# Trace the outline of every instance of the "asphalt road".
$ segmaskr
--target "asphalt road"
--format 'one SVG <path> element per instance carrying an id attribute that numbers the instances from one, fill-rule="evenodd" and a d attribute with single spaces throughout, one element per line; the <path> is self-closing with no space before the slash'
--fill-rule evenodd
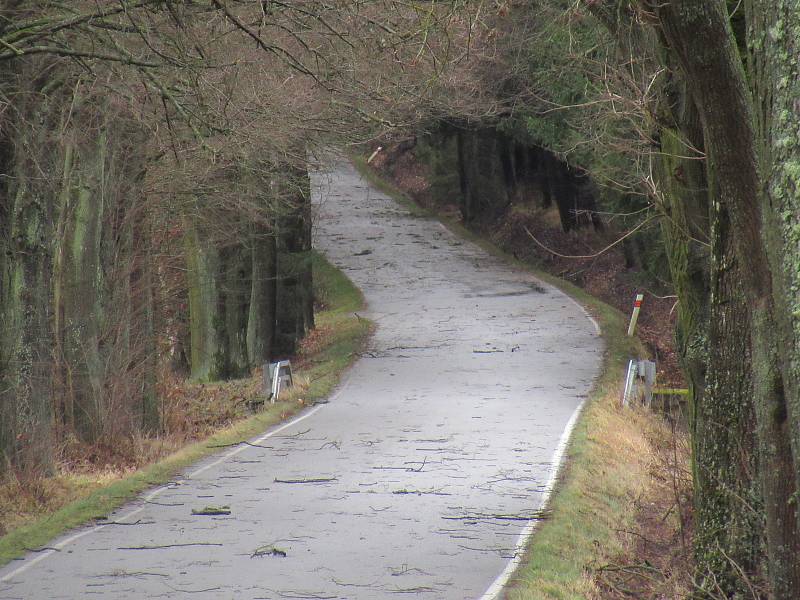
<path id="1" fill-rule="evenodd" d="M 599 368 L 603 345 L 594 325 L 579 306 L 560 292 L 486 254 L 476 246 L 455 237 L 435 221 L 416 218 L 368 185 L 346 164 L 314 176 L 317 214 L 316 245 L 363 290 L 377 328 L 369 347 L 331 399 L 254 441 L 192 467 L 180 479 L 125 506 L 109 518 L 116 524 L 81 529 L 53 542 L 54 549 L 33 554 L 0 570 L 0 599 L 125 598 L 253 599 L 258 598 L 371 599 L 405 597 L 440 599 L 491 598 L 510 571 L 550 485 L 565 435 Z M 191 511 L 211 505 L 230 506 L 231 515 L 198 516 Z"/>

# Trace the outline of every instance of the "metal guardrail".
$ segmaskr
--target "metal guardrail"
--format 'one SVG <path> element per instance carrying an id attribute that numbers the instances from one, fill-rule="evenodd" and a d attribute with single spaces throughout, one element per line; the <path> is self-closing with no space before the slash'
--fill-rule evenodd
<path id="1" fill-rule="evenodd" d="M 625 386 L 623 391 L 622 402 L 622 406 L 629 406 L 635 401 L 644 404 L 649 407 L 652 405 L 652 399 L 656 376 L 656 363 L 652 361 L 644 360 L 631 359 L 628 364 L 625 381 Z"/>
<path id="2" fill-rule="evenodd" d="M 624 407 L 642 404 L 652 410 L 674 419 L 686 419 L 686 403 L 689 393 L 689 389 L 655 387 L 656 371 L 656 363 L 652 361 L 633 359 L 628 362 L 625 377 L 625 382 L 621 402 Z"/>
<path id="3" fill-rule="evenodd" d="M 655 388 L 656 376 L 656 363 L 648 360 L 631 359 L 627 366 L 621 400 L 622 407 L 628 407 L 634 403 L 646 405 L 650 409 L 672 412 L 672 405 L 677 405 L 680 412 L 681 404 L 686 404 L 686 399 L 689 395 L 689 389 Z M 633 308 L 627 334 L 630 337 L 634 335 L 637 322 L 642 306 L 644 295 L 638 292 L 635 297 Z M 656 403 L 660 403 L 662 407 L 653 407 L 654 396 L 658 396 Z"/>

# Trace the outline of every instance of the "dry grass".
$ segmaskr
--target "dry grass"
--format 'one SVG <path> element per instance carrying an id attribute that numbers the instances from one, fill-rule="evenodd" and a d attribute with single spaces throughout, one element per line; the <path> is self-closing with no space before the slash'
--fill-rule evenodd
<path id="1" fill-rule="evenodd" d="M 618 600 L 632 597 L 650 600 L 690 597 L 692 589 L 691 537 L 692 533 L 691 510 L 692 479 L 689 466 L 690 452 L 686 432 L 664 420 L 654 419 L 648 415 L 644 431 L 647 443 L 646 461 L 648 465 L 646 484 L 642 494 L 634 500 L 632 508 L 636 517 L 632 528 L 616 532 L 622 543 L 622 551 L 608 557 L 608 562 L 594 569 L 594 577 L 602 591 L 602 598 Z"/>
<path id="2" fill-rule="evenodd" d="M 162 381 L 161 389 L 163 433 L 155 437 L 134 436 L 116 440 L 113 445 L 102 442 L 90 445 L 83 444 L 74 436 L 66 435 L 58 453 L 59 457 L 56 467 L 56 475 L 51 477 L 33 476 L 21 477 L 11 472 L 0 487 L 0 531 L 5 534 L 57 510 L 70 503 L 86 497 L 93 492 L 175 452 L 187 444 L 203 439 L 216 432 L 252 415 L 252 402 L 258 398 L 261 386 L 261 374 L 258 370 L 250 378 L 211 384 L 200 384 L 175 380 Z M 307 383 L 292 391 L 292 396 L 299 398 L 308 387 Z"/>
<path id="3" fill-rule="evenodd" d="M 104 472 L 95 472 L 90 475 L 74 474 L 66 474 L 48 478 L 39 477 L 22 482 L 13 475 L 8 476 L 7 482 L 0 486 L 0 527 L 3 535 L 45 515 L 52 513 L 66 504 L 87 496 L 95 490 L 119 478 L 123 473 L 117 470 L 111 470 Z"/>

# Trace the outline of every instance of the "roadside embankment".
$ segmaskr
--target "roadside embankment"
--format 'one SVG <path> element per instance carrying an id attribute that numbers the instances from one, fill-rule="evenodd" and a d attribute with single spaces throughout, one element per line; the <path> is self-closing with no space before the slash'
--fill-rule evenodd
<path id="1" fill-rule="evenodd" d="M 646 354 L 640 340 L 627 338 L 627 315 L 578 287 L 505 253 L 491 242 L 464 227 L 453 212 L 435 212 L 417 205 L 410 196 L 373 170 L 363 158 L 355 157 L 354 162 L 365 179 L 415 212 L 438 218 L 451 230 L 564 291 L 583 305 L 598 323 L 606 343 L 603 368 L 574 429 L 545 518 L 539 523 L 516 570 L 500 595 L 489 597 L 516 600 L 547 599 L 681 597 L 688 584 L 689 522 L 691 481 L 688 470 L 689 451 L 681 428 L 642 408 L 624 409 L 620 406 L 622 375 L 628 358 Z"/>

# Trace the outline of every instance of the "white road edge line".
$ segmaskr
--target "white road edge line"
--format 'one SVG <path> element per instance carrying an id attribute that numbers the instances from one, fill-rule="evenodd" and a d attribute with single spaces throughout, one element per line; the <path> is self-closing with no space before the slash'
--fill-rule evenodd
<path id="1" fill-rule="evenodd" d="M 522 562 L 528 542 L 538 526 L 539 521 L 534 519 L 527 522 L 517 539 L 513 557 L 507 564 L 505 568 L 478 600 L 496 600 L 500 595 L 515 572 Z M 574 428 L 585 405 L 584 399 L 573 413 L 565 427 L 552 458 L 550 474 L 542 494 L 539 510 L 545 509 L 548 505 L 556 483 L 558 475 L 561 470 L 564 456 Z M 588 312 L 584 306 L 565 292 L 551 286 L 577 306 L 593 325 L 598 336 L 602 333 L 600 325 Z"/>
<path id="2" fill-rule="evenodd" d="M 481 596 L 477 600 L 493 600 L 497 599 L 521 563 L 529 540 L 538 525 L 539 520 L 529 520 L 519 535 L 515 546 L 514 557 L 509 561 L 504 569 Z M 584 399 L 574 411 L 561 436 L 551 462 L 550 475 L 542 494 L 539 510 L 546 509 L 554 488 L 572 432 L 585 405 Z M 591 315 L 584 306 L 571 296 L 553 285 L 544 283 L 540 279 L 533 276 L 538 282 L 555 290 L 575 305 L 593 325 L 596 335 L 600 336 L 602 332 L 600 325 Z M 445 231 L 455 236 L 441 221 L 438 225 Z"/>
<path id="3" fill-rule="evenodd" d="M 521 563 L 529 540 L 536 528 L 539 521 L 535 519 L 527 522 L 517 539 L 513 558 L 508 562 L 505 568 L 478 600 L 495 600 L 503 592 L 504 588 Z M 573 430 L 585 404 L 583 400 L 573 413 L 564 430 L 554 453 L 549 478 L 543 492 L 539 510 L 543 510 L 547 507 L 560 471 L 562 466 L 562 462 Z"/>
<path id="4" fill-rule="evenodd" d="M 0 583 L 6 583 L 14 577 L 26 571 L 81 538 L 109 526 L 104 524 L 92 527 L 76 533 L 60 541 L 47 550 L 0 578 Z M 304 414 L 254 439 L 247 440 L 251 443 L 258 444 L 308 418 L 322 409 L 325 405 L 319 405 Z M 241 445 L 223 454 L 214 461 L 195 470 L 188 474 L 185 479 L 191 479 L 211 468 L 220 464 L 247 449 L 248 445 Z M 155 489 L 140 499 L 146 503 L 168 489 L 173 488 L 174 484 L 168 484 Z M 340 396 L 351 380 L 348 372 L 338 390 L 327 400 L 331 401 Z M 146 506 L 142 505 L 117 518 L 117 522 L 122 522 L 143 511 Z"/>
<path id="5" fill-rule="evenodd" d="M 579 309 L 593 325 L 595 330 L 596 335 L 600 336 L 602 333 L 601 327 L 584 306 L 570 295 L 554 285 L 545 282 L 529 272 L 525 271 L 527 273 L 540 284 L 543 286 L 550 287 L 562 295 L 579 308 Z M 455 238 L 464 241 L 464 238 L 459 237 L 458 235 L 449 229 L 443 223 L 439 222 L 438 225 L 443 231 L 448 233 Z M 477 244 L 467 239 L 466 241 L 485 253 L 485 251 Z"/>
<path id="6" fill-rule="evenodd" d="M 587 318 L 593 325 L 596 333 L 599 337 L 602 333 L 602 330 L 598 322 L 597 322 L 583 305 L 569 295 L 564 292 L 559 290 L 563 294 L 573 303 L 580 309 Z"/>
<path id="7" fill-rule="evenodd" d="M 504 569 L 481 596 L 476 600 L 496 600 L 502 592 L 514 573 L 522 562 L 528 542 L 535 530 L 539 521 L 534 519 L 527 522 L 517 539 L 513 558 L 509 561 Z M 549 478 L 542 493 L 542 499 L 540 503 L 539 510 L 545 509 L 549 503 L 557 478 L 562 466 L 563 458 L 570 440 L 572 432 L 585 405 L 585 400 L 582 400 L 571 416 L 564 429 L 552 458 Z M 600 336 L 603 332 L 600 326 L 583 305 L 571 296 L 554 285 L 545 283 L 533 275 L 537 282 L 553 289 L 562 295 L 575 305 L 593 325 L 596 335 Z M 439 222 L 440 228 L 457 238 L 443 223 Z"/>

